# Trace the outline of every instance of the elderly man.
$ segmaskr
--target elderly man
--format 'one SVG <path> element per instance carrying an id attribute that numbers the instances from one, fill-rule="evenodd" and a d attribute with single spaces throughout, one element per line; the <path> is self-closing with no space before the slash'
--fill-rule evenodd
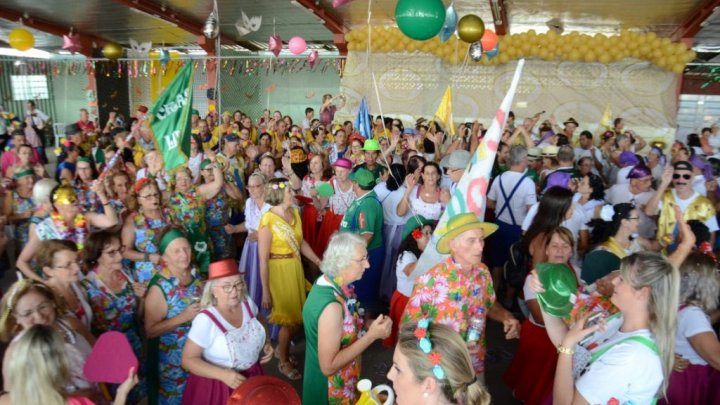
<path id="1" fill-rule="evenodd" d="M 670 253 L 675 250 L 679 233 L 678 221 L 675 215 L 674 206 L 678 206 L 682 212 L 685 220 L 698 220 L 704 223 L 711 233 L 711 247 L 715 242 L 715 233 L 719 229 L 715 209 L 710 200 L 694 191 L 692 187 L 693 167 L 689 162 L 679 161 L 672 166 L 668 166 L 663 172 L 661 183 L 645 208 L 645 213 L 649 216 L 653 216 L 659 213 L 657 239 Z M 671 183 L 674 188 L 667 190 Z"/>
<path id="2" fill-rule="evenodd" d="M 378 296 L 382 272 L 382 266 L 385 254 L 385 248 L 383 242 L 383 209 L 373 189 L 376 184 L 376 179 L 372 173 L 361 167 L 351 174 L 351 179 L 353 183 L 353 190 L 357 198 L 350 204 L 341 222 L 340 231 L 347 231 L 359 234 L 367 241 L 368 258 L 370 266 L 365 272 L 361 280 L 355 283 L 358 298 L 365 309 L 375 314 L 379 308 Z"/>
<path id="3" fill-rule="evenodd" d="M 441 159 L 440 165 L 444 172 L 441 182 L 441 187 L 448 189 L 452 195 L 464 173 L 471 158 L 470 152 L 463 150 L 456 150 Z"/>
<path id="4" fill-rule="evenodd" d="M 411 322 L 424 318 L 447 325 L 460 334 L 468 343 L 475 370 L 478 376 L 483 376 L 486 349 L 484 335 L 486 317 L 503 323 L 507 340 L 519 337 L 520 323 L 512 314 L 496 302 L 492 280 L 487 268 L 481 261 L 485 238 L 497 230 L 497 225 L 480 221 L 474 213 L 463 213 L 450 218 L 445 227 L 446 231 L 438 241 L 436 248 L 440 254 L 451 254 L 445 261 L 437 264 L 427 272 L 416 279 L 412 295 L 406 307 L 402 322 Z M 479 338 L 474 339 L 475 332 Z"/>

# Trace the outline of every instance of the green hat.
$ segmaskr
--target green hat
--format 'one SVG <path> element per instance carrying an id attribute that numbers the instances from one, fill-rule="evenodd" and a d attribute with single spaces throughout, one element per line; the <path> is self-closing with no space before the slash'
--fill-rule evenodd
<path id="1" fill-rule="evenodd" d="M 415 229 L 421 228 L 427 225 L 433 225 L 434 221 L 426 218 L 420 215 L 415 215 L 408 219 L 403 229 L 401 236 L 401 240 L 405 240 Z"/>
<path id="2" fill-rule="evenodd" d="M 577 290 L 577 280 L 573 270 L 564 264 L 542 263 L 538 263 L 536 266 L 540 281 L 545 289 L 545 292 L 537 294 L 537 299 L 540 306 L 543 311 L 551 315 L 558 317 L 565 317 L 570 314 L 573 307 Z"/>
<path id="3" fill-rule="evenodd" d="M 376 183 L 376 179 L 374 175 L 368 170 L 363 168 L 359 168 L 354 172 L 350 175 L 350 180 L 356 183 L 362 188 L 373 187 Z"/>
<path id="4" fill-rule="evenodd" d="M 364 143 L 362 150 L 367 151 L 381 151 L 380 145 L 378 141 L 374 139 L 366 139 Z"/>
<path id="5" fill-rule="evenodd" d="M 196 109 L 192 109 L 191 115 L 195 115 L 200 116 L 200 114 L 198 110 Z"/>
<path id="6" fill-rule="evenodd" d="M 442 254 L 446 254 L 450 253 L 449 242 L 456 237 L 467 231 L 475 229 L 483 229 L 484 237 L 486 238 L 498 229 L 498 225 L 491 223 L 480 221 L 475 213 L 463 213 L 454 216 L 448 220 L 442 232 L 442 236 L 438 241 L 436 247 L 437 251 Z"/>

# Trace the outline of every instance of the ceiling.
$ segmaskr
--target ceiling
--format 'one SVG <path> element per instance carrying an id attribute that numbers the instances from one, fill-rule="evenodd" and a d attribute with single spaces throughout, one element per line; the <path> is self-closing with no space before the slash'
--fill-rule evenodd
<path id="1" fill-rule="evenodd" d="M 195 47 L 203 24 L 213 7 L 213 0 L 3 0 L 0 11 L 8 10 L 67 29 L 72 27 L 79 32 L 128 46 L 131 38 L 139 42 L 152 41 L 155 47 Z M 394 25 L 394 10 L 398 0 L 355 0 L 334 10 L 331 0 L 300 1 L 280 0 L 217 0 L 221 32 L 224 37 L 224 44 L 248 51 L 266 50 L 269 36 L 275 32 L 286 42 L 290 37 L 298 35 L 306 39 L 309 45 L 330 51 L 337 50 L 334 45 L 334 34 L 317 14 L 313 13 L 301 4 L 323 9 L 327 16 L 335 19 L 346 29 L 367 24 L 369 3 L 372 25 Z M 547 31 L 547 21 L 558 18 L 566 32 L 575 31 L 612 34 L 624 29 L 656 32 L 660 36 L 669 36 L 699 10 L 708 5 L 720 4 L 718 0 L 504 0 L 511 34 L 533 29 L 539 32 Z M 715 52 L 701 53 L 708 60 L 720 53 L 720 12 L 712 14 L 696 36 L 696 45 Z M 479 15 L 492 28 L 493 15 L 491 5 L 495 0 L 454 0 L 455 8 L 460 16 L 471 13 Z M 31 29 L 35 35 L 37 48 L 54 51 L 62 47 L 62 36 Z M 235 27 L 243 11 L 249 16 L 262 16 L 262 24 L 259 30 L 240 37 Z M 134 11 L 130 8 L 139 4 L 153 8 L 159 14 L 172 15 L 182 19 L 183 23 L 169 23 L 146 13 Z M 0 41 L 6 39 L 9 31 L 19 26 L 18 21 L 0 18 Z"/>

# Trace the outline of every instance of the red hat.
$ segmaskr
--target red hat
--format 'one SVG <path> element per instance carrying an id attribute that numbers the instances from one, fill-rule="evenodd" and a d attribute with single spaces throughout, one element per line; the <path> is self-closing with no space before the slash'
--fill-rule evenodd
<path id="1" fill-rule="evenodd" d="M 218 261 L 210 263 L 208 273 L 208 280 L 212 280 L 236 275 L 239 275 L 238 266 L 237 262 L 233 259 L 226 259 L 224 260 Z"/>
<path id="2" fill-rule="evenodd" d="M 137 109 L 137 111 L 139 111 L 144 114 L 148 112 L 148 108 L 146 106 L 142 105 L 140 105 Z"/>

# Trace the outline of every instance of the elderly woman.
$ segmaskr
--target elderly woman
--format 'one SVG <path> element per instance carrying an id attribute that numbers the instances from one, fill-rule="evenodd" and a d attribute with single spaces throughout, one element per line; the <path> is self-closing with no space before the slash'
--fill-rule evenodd
<path id="1" fill-rule="evenodd" d="M 160 268 L 151 280 L 147 291 L 144 316 L 145 320 L 145 332 L 150 340 L 148 354 L 148 388 L 150 404 L 181 404 L 188 373 L 181 367 L 181 355 L 190 327 L 190 323 L 200 310 L 199 301 L 203 287 L 191 265 L 192 250 L 186 236 L 179 228 L 171 227 L 162 234 L 159 245 L 161 257 Z"/>
<path id="2" fill-rule="evenodd" d="M 136 356 L 140 361 L 140 368 L 144 371 L 144 354 L 142 341 L 140 335 L 139 322 L 146 288 L 143 284 L 132 281 L 122 266 L 122 247 L 120 237 L 117 233 L 105 230 L 93 233 L 89 237 L 83 257 L 88 273 L 81 283 L 92 311 L 91 330 L 96 336 L 108 331 L 117 331 L 123 333 L 127 338 Z M 134 391 L 132 397 L 136 400 L 146 396 L 144 377 L 141 383 Z"/>
<path id="3" fill-rule="evenodd" d="M 78 201 L 81 208 L 84 212 L 102 212 L 102 205 L 98 199 L 98 196 L 93 186 L 98 174 L 95 168 L 95 164 L 91 158 L 82 156 L 78 160 L 76 170 L 76 177 L 73 186 L 78 197 Z"/>
<path id="4" fill-rule="evenodd" d="M 266 187 L 265 200 L 271 207 L 262 215 L 258 229 L 258 245 L 260 272 L 262 287 L 262 305 L 265 310 L 273 309 L 269 316 L 270 322 L 280 326 L 277 354 L 280 360 L 278 367 L 283 374 L 294 381 L 302 378 L 289 354 L 290 341 L 303 321 L 302 310 L 306 297 L 307 286 L 301 262 L 301 254 L 317 266 L 321 265 L 320 260 L 309 245 L 302 238 L 301 222 L 299 212 L 293 206 L 294 194 L 287 179 L 271 179 Z"/>
<path id="5" fill-rule="evenodd" d="M 426 273 L 416 278 L 412 295 L 406 307 L 403 317 L 403 323 L 420 320 L 429 313 L 433 314 L 433 321 L 448 325 L 464 338 L 468 338 L 468 333 L 473 323 L 484 323 L 487 317 L 503 323 L 506 339 L 517 338 L 520 330 L 519 322 L 495 300 L 495 294 L 491 277 L 486 266 L 481 262 L 485 238 L 498 229 L 496 224 L 481 222 L 474 213 L 457 214 L 448 220 L 443 233 L 436 246 L 437 251 L 442 254 L 451 254 L 446 260 L 434 266 Z M 468 340 L 476 374 L 483 379 L 485 351 L 484 326 L 477 339 Z"/>
<path id="6" fill-rule="evenodd" d="M 321 224 L 316 243 L 323 248 L 323 253 L 326 248 L 332 234 L 336 232 L 340 227 L 343 216 L 356 196 L 353 190 L 353 185 L 349 177 L 352 167 L 352 162 L 347 159 L 340 157 L 333 162 L 334 175 L 329 182 L 334 191 L 333 195 L 328 198 L 327 210 L 325 212 L 324 219 Z"/>
<path id="7" fill-rule="evenodd" d="M 707 314 L 717 309 L 720 290 L 720 279 L 717 273 L 717 265 L 711 257 L 697 252 L 691 254 L 685 259 L 680 268 L 680 301 L 675 342 L 675 367 L 670 376 L 666 398 L 659 402 L 670 404 L 705 404 L 720 403 L 720 344 Z"/>
<path id="8" fill-rule="evenodd" d="M 159 244 L 159 234 L 170 225 L 170 214 L 162 206 L 162 200 L 161 193 L 156 182 L 152 179 L 142 178 L 135 184 L 134 188 L 139 204 L 139 209 L 128 216 L 125 220 L 122 230 L 122 246 L 124 246 L 123 257 L 134 262 L 134 266 L 131 276 L 133 280 L 142 283 L 148 283 L 155 273 L 156 266 L 160 263 Z"/>
<path id="9" fill-rule="evenodd" d="M 78 206 L 78 199 L 72 187 L 64 185 L 54 188 L 49 196 L 53 209 L 49 217 L 38 223 L 30 234 L 29 240 L 18 258 L 17 266 L 24 276 L 39 281 L 44 281 L 32 269 L 30 263 L 37 253 L 41 241 L 53 239 L 67 240 L 75 243 L 78 251 L 82 252 L 86 240 L 89 233 L 90 226 L 101 229 L 111 228 L 117 224 L 117 217 L 105 194 L 104 188 L 101 183 L 95 182 L 94 188 L 104 208 L 104 215 L 91 212 L 83 213 Z"/>
<path id="10" fill-rule="evenodd" d="M 202 274 L 206 274 L 210 259 L 210 247 L 205 222 L 205 207 L 206 201 L 212 199 L 221 191 L 224 181 L 222 173 L 215 163 L 208 163 L 207 167 L 213 171 L 213 182 L 199 185 L 195 187 L 192 182 L 192 175 L 188 169 L 183 169 L 177 172 L 174 177 L 175 184 L 174 191 L 169 197 L 168 202 L 173 222 L 186 230 L 188 239 L 191 244 Z"/>
<path id="11" fill-rule="evenodd" d="M 76 246 L 73 242 L 64 240 L 48 240 L 41 242 L 37 256 L 37 264 L 41 269 L 47 286 L 53 291 L 61 305 L 62 310 L 78 319 L 86 328 L 90 328 L 93 313 L 85 295 L 79 284 L 79 278 L 81 270 Z"/>
<path id="12" fill-rule="evenodd" d="M 639 252 L 622 258 L 620 268 L 620 276 L 613 280 L 614 292 L 610 300 L 621 311 L 602 322 L 586 327 L 587 315 L 569 328 L 561 318 L 542 312 L 547 333 L 559 355 L 555 375 L 553 390 L 553 404 L 641 403 L 653 403 L 657 397 L 665 394 L 673 362 L 680 278 L 677 268 L 657 253 Z M 536 272 L 532 271 L 530 285 L 533 293 L 540 294 L 545 292 Z M 683 243 L 693 246 L 688 237 Z M 578 344 L 590 335 L 589 341 Z"/>
<path id="13" fill-rule="evenodd" d="M 52 327 L 63 337 L 65 352 L 68 356 L 71 381 L 66 384 L 65 389 L 68 393 L 79 395 L 97 396 L 98 392 L 94 386 L 85 379 L 83 369 L 85 361 L 90 352 L 95 339 L 83 325 L 73 316 L 63 312 L 52 291 L 46 285 L 27 279 L 23 279 L 11 285 L 0 304 L 0 339 L 9 345 L 5 353 L 3 361 L 3 378 L 5 391 L 12 391 L 9 365 L 18 360 L 25 362 L 30 361 L 27 357 L 17 358 L 15 350 L 21 333 L 36 325 L 44 325 Z"/>
<path id="14" fill-rule="evenodd" d="M 325 218 L 326 207 L 328 202 L 328 198 L 319 196 L 317 189 L 319 185 L 329 180 L 325 177 L 329 163 L 325 156 L 321 155 L 313 155 L 309 161 L 309 173 L 302 179 L 300 195 L 310 200 L 303 206 L 302 213 L 302 225 L 303 237 L 313 249 L 318 256 L 322 256 L 325 246 L 318 243 L 319 232 L 322 222 Z"/>
<path id="15" fill-rule="evenodd" d="M 217 194 L 211 198 L 206 199 L 204 217 L 207 232 L 211 242 L 211 259 L 215 261 L 235 256 L 234 247 L 235 249 L 234 241 L 229 233 L 226 232 L 225 226 L 231 216 L 231 208 L 235 207 L 239 207 L 245 197 L 233 181 L 225 181 Z M 217 162 L 213 163 L 209 159 L 205 159 L 200 165 L 201 181 L 200 187 L 213 184 L 215 183 L 215 178 Z"/>
<path id="16" fill-rule="evenodd" d="M 273 348 L 270 341 L 265 320 L 258 312 L 258 307 L 247 295 L 244 281 L 238 270 L 237 262 L 231 258 L 211 263 L 209 270 L 209 278 L 204 288 L 201 306 L 205 308 L 194 319 L 182 353 L 182 366 L 191 373 L 183 398 L 183 404 L 225 405 L 228 401 L 231 391 L 236 388 L 248 378 L 264 374 L 260 364 L 268 363 L 272 358 Z"/>
<path id="17" fill-rule="evenodd" d="M 262 303 L 262 285 L 260 277 L 260 272 L 258 254 L 258 228 L 261 216 L 263 212 L 271 207 L 265 203 L 265 191 L 267 182 L 267 178 L 261 172 L 257 172 L 250 175 L 247 186 L 250 197 L 246 202 L 245 207 L 245 222 L 238 225 L 226 225 L 226 232 L 231 233 L 247 232 L 248 234 L 244 244 L 239 265 L 239 272 L 244 275 L 249 297 L 254 303 Z"/>
<path id="18" fill-rule="evenodd" d="M 321 266 L 324 275 L 318 278 L 310 293 L 303 309 L 303 318 L 306 340 L 305 376 L 303 382 L 303 404 L 355 403 L 355 387 L 360 376 L 360 356 L 375 340 L 387 338 L 391 333 L 392 322 L 388 317 L 381 315 L 373 322 L 367 332 L 362 335 L 363 318 L 358 311 L 357 298 L 350 284 L 360 279 L 366 269 L 370 266 L 365 239 L 356 234 L 345 232 L 332 235 Z"/>
<path id="19" fill-rule="evenodd" d="M 473 364 L 464 341 L 452 328 L 436 322 L 431 323 L 428 319 L 423 319 L 418 322 L 405 325 L 400 332 L 398 344 L 395 349 L 393 357 L 393 364 L 386 378 L 392 381 L 397 405 L 412 405 L 426 403 L 449 405 L 490 405 L 490 396 L 473 369 Z"/>
<path id="20" fill-rule="evenodd" d="M 131 178 L 129 174 L 123 171 L 118 171 L 109 175 L 106 183 L 111 197 L 110 203 L 116 211 L 120 223 L 122 224 L 131 212 L 137 210 L 137 201 L 135 197 L 132 193 L 132 187 Z"/>
<path id="21" fill-rule="evenodd" d="M 13 177 L 15 181 L 15 189 L 5 195 L 3 209 L 3 213 L 7 218 L 9 224 L 15 225 L 14 234 L 17 249 L 27 244 L 29 239 L 30 219 L 32 217 L 36 207 L 32 199 L 32 195 L 35 179 L 33 170 L 26 166 L 22 166 L 14 172 Z"/>
<path id="22" fill-rule="evenodd" d="M 69 392 L 64 387 L 71 384 L 69 377 L 71 372 L 69 365 L 70 360 L 62 337 L 51 327 L 44 325 L 35 325 L 28 329 L 17 341 L 15 345 L 15 355 L 7 366 L 7 373 L 6 388 L 13 390 L 0 398 L 0 405 L 18 404 L 73 405 L 88 404 L 92 403 L 89 398 Z M 127 379 L 118 389 L 113 405 L 125 405 L 129 390 L 138 382 L 134 368 L 130 368 Z"/>

